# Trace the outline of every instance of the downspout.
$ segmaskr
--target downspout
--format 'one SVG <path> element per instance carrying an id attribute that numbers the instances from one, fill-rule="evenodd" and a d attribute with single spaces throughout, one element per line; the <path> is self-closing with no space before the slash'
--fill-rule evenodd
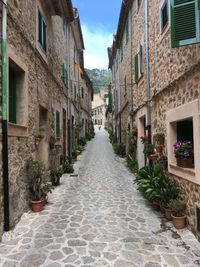
<path id="1" fill-rule="evenodd" d="M 148 144 L 151 144 L 151 100 L 150 83 L 149 65 L 149 41 L 148 24 L 148 0 L 145 0 L 145 34 L 146 52 L 146 87 L 147 105 L 147 125 L 146 127 L 148 135 Z"/>
<path id="2" fill-rule="evenodd" d="M 132 15 L 132 5 L 133 5 L 132 3 L 130 10 L 130 16 L 131 24 L 130 22 L 131 26 L 131 32 L 130 30 L 131 34 L 131 130 L 133 127 L 133 57 L 132 52 L 133 54 L 133 50 L 132 43 L 133 45 L 132 34 L 132 22 L 133 24 L 132 20 L 133 16 Z"/>
<path id="3" fill-rule="evenodd" d="M 8 166 L 8 131 L 7 110 L 7 0 L 4 0 L 3 4 L 2 15 L 2 143 L 3 149 L 2 147 L 3 165 L 3 182 L 4 204 L 4 229 L 5 231 L 9 231 L 9 220 L 9 197 Z"/>

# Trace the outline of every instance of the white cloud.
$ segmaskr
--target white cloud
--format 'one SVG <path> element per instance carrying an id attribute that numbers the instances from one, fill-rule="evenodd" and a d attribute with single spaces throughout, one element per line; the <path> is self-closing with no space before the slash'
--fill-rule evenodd
<path id="1" fill-rule="evenodd" d="M 113 35 L 114 34 L 108 33 L 106 32 L 101 29 L 90 30 L 86 25 L 82 25 L 82 30 L 84 41 L 85 46 L 84 57 L 84 64 L 86 68 L 91 69 L 96 68 L 103 69 L 107 69 L 108 67 L 108 61 L 107 48 L 112 45 Z"/>

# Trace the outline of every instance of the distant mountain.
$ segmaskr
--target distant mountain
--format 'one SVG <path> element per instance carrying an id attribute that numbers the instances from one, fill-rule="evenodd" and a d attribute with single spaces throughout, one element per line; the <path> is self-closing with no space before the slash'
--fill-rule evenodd
<path id="1" fill-rule="evenodd" d="M 111 72 L 109 70 L 91 69 L 86 69 L 86 71 L 90 78 L 93 83 L 94 91 L 94 93 L 98 93 L 101 89 L 108 89 L 108 85 L 110 84 L 111 80 Z"/>

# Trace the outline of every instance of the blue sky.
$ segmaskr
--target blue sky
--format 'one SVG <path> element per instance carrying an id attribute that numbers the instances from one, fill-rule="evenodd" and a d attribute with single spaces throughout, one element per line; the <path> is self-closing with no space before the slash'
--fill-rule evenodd
<path id="1" fill-rule="evenodd" d="M 121 4 L 122 0 L 73 0 L 73 6 L 78 8 L 79 13 L 81 22 L 85 46 L 84 58 L 85 62 L 85 67 L 90 69 L 94 68 L 107 69 L 108 65 L 107 47 L 112 46 L 113 34 L 116 33 L 119 16 Z"/>

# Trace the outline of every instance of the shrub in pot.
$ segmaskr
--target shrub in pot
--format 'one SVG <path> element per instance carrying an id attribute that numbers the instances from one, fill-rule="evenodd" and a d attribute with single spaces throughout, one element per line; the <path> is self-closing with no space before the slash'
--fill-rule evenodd
<path id="1" fill-rule="evenodd" d="M 50 174 L 51 176 L 52 185 L 54 186 L 58 186 L 60 183 L 60 179 L 63 173 L 63 171 L 61 167 L 56 167 L 52 169 Z"/>
<path id="2" fill-rule="evenodd" d="M 44 174 L 44 168 L 43 164 L 38 161 L 34 160 L 31 158 L 29 158 L 26 163 L 25 169 L 26 167 L 26 173 L 28 186 L 31 196 L 32 201 L 31 202 L 31 207 L 33 211 L 38 212 L 42 210 L 43 209 L 43 205 L 42 190 L 41 191 L 42 186 L 42 182 Z"/>
<path id="3" fill-rule="evenodd" d="M 158 156 L 155 152 L 155 145 L 153 144 L 147 144 L 144 148 L 143 153 L 146 154 L 149 160 L 157 160 Z"/>
<path id="4" fill-rule="evenodd" d="M 156 146 L 163 145 L 164 145 L 164 133 L 156 133 L 153 137 L 154 143 L 155 141 Z"/>
<path id="5" fill-rule="evenodd" d="M 74 171 L 73 165 L 71 164 L 67 161 L 65 161 L 62 166 L 63 170 L 63 173 L 73 173 Z"/>
<path id="6" fill-rule="evenodd" d="M 181 229 L 185 228 L 186 224 L 186 214 L 185 216 L 186 208 L 186 203 L 182 200 L 178 199 L 173 201 L 172 201 L 169 206 L 172 212 L 172 214 L 173 224 L 176 229 Z"/>
<path id="7" fill-rule="evenodd" d="M 42 192 L 41 194 L 44 201 L 44 206 L 48 201 L 48 193 L 52 193 L 52 192 L 54 188 L 54 186 L 49 182 L 43 182 L 41 186 L 41 192 Z"/>

